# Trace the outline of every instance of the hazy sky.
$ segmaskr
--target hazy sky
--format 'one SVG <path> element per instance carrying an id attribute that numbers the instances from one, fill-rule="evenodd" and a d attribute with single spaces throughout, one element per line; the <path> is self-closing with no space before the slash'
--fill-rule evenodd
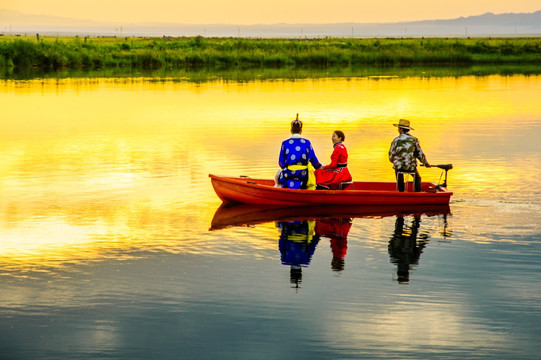
<path id="1" fill-rule="evenodd" d="M 357 0 L 274 0 L 267 2 L 252 0 L 96 0 L 89 1 L 73 0 L 0 0 L 0 9 L 14 10 L 32 14 L 49 15 L 112 22 L 123 24 L 148 21 L 183 23 L 267 24 L 283 22 L 288 23 L 381 22 L 392 22 L 433 19 L 448 19 L 463 16 L 479 15 L 488 12 L 499 13 L 512 12 L 517 13 L 541 10 L 541 2 L 537 0 L 437 0 L 381 0 L 377 1 Z"/>

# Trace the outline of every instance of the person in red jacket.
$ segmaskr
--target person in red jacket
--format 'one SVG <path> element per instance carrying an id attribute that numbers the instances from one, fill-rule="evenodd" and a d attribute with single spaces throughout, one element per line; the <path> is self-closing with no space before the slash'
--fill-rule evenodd
<path id="1" fill-rule="evenodd" d="M 343 143 L 345 136 L 343 132 L 339 130 L 335 130 L 332 135 L 332 140 L 334 149 L 331 158 L 331 162 L 329 165 L 323 166 L 315 171 L 317 189 L 326 189 L 337 190 L 340 182 L 352 181 L 352 177 L 347 167 L 348 155 L 347 150 Z"/>

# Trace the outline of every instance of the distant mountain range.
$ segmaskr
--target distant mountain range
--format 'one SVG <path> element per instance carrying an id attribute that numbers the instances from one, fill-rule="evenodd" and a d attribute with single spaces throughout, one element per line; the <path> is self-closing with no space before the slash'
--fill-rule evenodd
<path id="1" fill-rule="evenodd" d="M 455 36 L 541 36 L 541 10 L 533 13 L 512 13 L 498 14 L 488 13 L 478 16 L 462 17 L 454 19 L 388 23 L 362 23 L 302 24 L 263 24 L 245 25 L 223 24 L 182 24 L 147 22 L 143 23 L 115 24 L 90 20 L 27 14 L 9 10 L 0 10 L 0 34 L 20 34 L 39 33 L 43 35 L 98 35 L 121 36 L 192 36 L 271 37 L 305 37 L 312 38 L 329 36 L 334 37 L 386 37 Z"/>

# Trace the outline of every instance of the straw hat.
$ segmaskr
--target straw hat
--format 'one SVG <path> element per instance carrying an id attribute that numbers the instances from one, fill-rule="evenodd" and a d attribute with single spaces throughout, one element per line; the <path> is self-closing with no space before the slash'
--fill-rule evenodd
<path id="1" fill-rule="evenodd" d="M 396 127 L 397 127 L 410 130 L 414 130 L 414 129 L 410 127 L 410 121 L 406 119 L 400 119 L 398 124 L 392 124 Z"/>

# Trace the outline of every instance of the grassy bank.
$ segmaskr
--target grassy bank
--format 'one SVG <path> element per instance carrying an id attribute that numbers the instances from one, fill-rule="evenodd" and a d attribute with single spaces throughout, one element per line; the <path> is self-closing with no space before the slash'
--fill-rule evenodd
<path id="1" fill-rule="evenodd" d="M 265 68 L 306 67 L 321 68 L 343 66 L 390 66 L 435 65 L 518 64 L 541 65 L 541 38 L 459 38 L 359 39 L 330 38 L 326 39 L 255 39 L 233 38 L 97 38 L 13 37 L 1 36 L 0 41 L 0 66 L 7 68 L 21 68 L 38 67 L 44 70 L 71 69 L 133 68 L 138 69 L 164 69 L 169 70 L 206 67 L 223 68 Z"/>

